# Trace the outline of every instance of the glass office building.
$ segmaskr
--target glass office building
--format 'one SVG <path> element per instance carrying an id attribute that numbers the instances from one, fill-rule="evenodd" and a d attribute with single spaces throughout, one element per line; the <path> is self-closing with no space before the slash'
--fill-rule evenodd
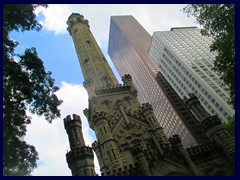
<path id="1" fill-rule="evenodd" d="M 188 145 L 193 144 L 197 142 L 197 136 L 194 131 L 196 131 L 188 125 L 182 115 L 175 108 L 176 104 L 167 97 L 166 92 L 159 84 L 157 80 L 157 76 L 159 72 L 154 62 L 150 59 L 148 55 L 148 51 L 150 47 L 151 41 L 151 37 L 149 33 L 137 22 L 133 16 L 112 16 L 110 23 L 110 29 L 108 49 L 109 56 L 111 57 L 113 63 L 121 76 L 125 74 L 129 74 L 132 76 L 133 82 L 138 92 L 138 98 L 141 103 L 147 102 L 151 103 L 156 116 L 160 124 L 164 129 L 167 136 L 171 136 L 175 134 L 179 134 L 182 138 L 183 144 L 187 146 Z M 183 102 L 178 102 L 183 105 Z"/>
<path id="2" fill-rule="evenodd" d="M 200 101 L 205 107 L 211 115 L 218 115 L 223 122 L 227 122 L 234 114 L 234 110 L 228 103 L 230 95 L 227 86 L 223 84 L 218 73 L 212 70 L 216 52 L 211 52 L 209 47 L 212 42 L 212 38 L 208 36 L 202 36 L 200 30 L 195 27 L 185 27 L 181 28 L 172 28 L 171 31 L 154 32 L 152 39 L 151 46 L 149 50 L 149 55 L 164 76 L 181 98 L 182 98 L 192 92 L 196 94 Z"/>

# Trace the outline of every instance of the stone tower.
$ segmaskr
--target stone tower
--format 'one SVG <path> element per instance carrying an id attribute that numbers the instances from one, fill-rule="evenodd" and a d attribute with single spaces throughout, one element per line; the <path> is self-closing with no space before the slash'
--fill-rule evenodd
<path id="1" fill-rule="evenodd" d="M 201 155 L 210 152 L 217 148 L 218 158 L 222 156 L 222 147 L 217 144 L 198 147 L 194 154 L 189 150 L 183 148 L 180 137 L 176 135 L 168 139 L 158 122 L 149 103 L 140 104 L 137 98 L 137 92 L 134 86 L 130 75 L 124 75 L 122 78 L 123 84 L 119 84 L 115 77 L 91 32 L 88 22 L 83 16 L 77 13 L 73 13 L 68 19 L 67 23 L 69 32 L 72 37 L 84 77 L 85 81 L 83 84 L 87 91 L 89 96 L 89 108 L 83 111 L 88 120 L 90 126 L 96 134 L 97 139 L 92 145 L 98 159 L 102 176 L 123 175 L 144 175 L 148 176 L 153 175 L 210 175 L 211 171 L 205 168 L 201 161 L 197 161 Z M 78 153 L 70 159 L 67 153 L 67 162 L 74 175 L 83 175 L 82 170 L 87 168 L 92 169 L 92 163 L 90 156 L 85 156 L 79 150 L 79 156 L 86 157 L 86 160 L 76 157 Z M 216 162 L 221 166 L 222 169 L 227 166 L 224 157 Z M 76 140 L 85 148 L 81 132 Z M 76 145 L 76 141 L 72 141 L 70 134 L 69 138 L 71 150 Z M 81 127 L 78 122 L 74 127 Z M 209 160 L 208 165 L 213 161 Z M 68 117 L 67 122 L 71 122 Z"/>
<path id="2" fill-rule="evenodd" d="M 71 151 L 66 154 L 66 156 L 69 168 L 71 169 L 73 177 L 74 176 L 92 176 L 96 175 L 94 167 L 93 158 L 94 157 L 93 152 L 91 147 L 89 147 L 85 146 L 85 144 L 82 132 L 82 125 L 81 121 L 80 116 L 73 114 L 73 119 L 71 119 L 71 116 L 67 116 L 64 120 L 64 126 L 67 132 L 69 139 L 70 147 Z"/>

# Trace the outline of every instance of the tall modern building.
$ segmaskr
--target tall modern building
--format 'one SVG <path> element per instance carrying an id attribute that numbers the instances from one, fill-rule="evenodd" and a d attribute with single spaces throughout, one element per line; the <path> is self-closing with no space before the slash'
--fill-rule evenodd
<path id="1" fill-rule="evenodd" d="M 183 109 L 179 106 L 185 106 L 181 100 L 182 99 L 176 100 L 171 99 L 172 96 L 167 95 L 168 92 L 177 95 L 171 87 L 167 88 L 161 83 L 157 77 L 164 79 L 154 63 L 148 56 L 148 52 L 151 42 L 151 36 L 136 20 L 133 16 L 111 16 L 110 29 L 108 52 L 113 63 L 121 76 L 125 74 L 130 74 L 132 77 L 134 85 L 138 92 L 138 100 L 142 103 L 149 102 L 152 106 L 155 114 L 160 124 L 165 130 L 168 137 L 174 134 L 178 134 L 181 136 L 184 145 L 189 145 L 197 143 L 199 131 L 193 128 L 198 126 L 194 122 L 186 122 L 190 120 L 195 118 L 191 116 L 184 117 L 185 112 L 178 111 L 176 108 Z"/>
<path id="2" fill-rule="evenodd" d="M 149 55 L 156 64 L 159 70 L 178 94 L 182 98 L 192 92 L 199 98 L 201 103 L 205 106 L 209 113 L 213 115 L 218 115 L 223 122 L 227 122 L 234 114 L 234 110 L 228 103 L 230 95 L 227 86 L 223 84 L 218 73 L 213 71 L 214 61 L 216 54 L 215 52 L 210 52 L 210 47 L 213 38 L 206 36 L 202 36 L 199 29 L 195 27 L 184 27 L 182 28 L 172 28 L 171 31 L 154 32 L 152 39 L 151 46 L 149 50 Z"/>
<path id="3" fill-rule="evenodd" d="M 93 142 L 92 147 L 85 146 L 82 130 L 81 119 L 78 115 L 68 116 L 64 119 L 64 125 L 68 135 L 71 150 L 66 155 L 67 163 L 73 175 L 80 175 L 95 176 L 92 148 L 97 156 L 100 167 L 101 175 L 106 176 L 140 176 L 169 176 L 224 175 L 235 175 L 235 151 L 233 138 L 228 133 L 217 116 L 212 116 L 206 112 L 194 94 L 190 95 L 190 98 L 185 98 L 184 102 L 188 108 L 195 112 L 199 119 L 199 125 L 208 142 L 203 143 L 189 148 L 184 148 L 181 142 L 181 137 L 177 135 L 167 138 L 163 128 L 159 124 L 151 106 L 149 103 L 140 103 L 137 99 L 137 91 L 132 82 L 131 76 L 127 74 L 122 77 L 123 85 L 118 83 L 96 41 L 90 30 L 88 22 L 83 16 L 77 13 L 72 13 L 67 22 L 69 32 L 72 37 L 79 61 L 85 80 L 83 84 L 87 91 L 89 96 L 89 107 L 84 110 L 84 113 L 87 118 L 89 125 L 95 132 L 97 139 Z M 158 76 L 158 81 L 165 81 L 162 77 Z"/>

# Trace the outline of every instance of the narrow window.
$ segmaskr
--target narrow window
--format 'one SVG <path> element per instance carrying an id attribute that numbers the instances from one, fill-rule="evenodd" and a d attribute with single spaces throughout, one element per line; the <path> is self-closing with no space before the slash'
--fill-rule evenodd
<path id="1" fill-rule="evenodd" d="M 90 47 L 91 45 L 91 44 L 90 40 L 87 40 L 86 42 Z"/>

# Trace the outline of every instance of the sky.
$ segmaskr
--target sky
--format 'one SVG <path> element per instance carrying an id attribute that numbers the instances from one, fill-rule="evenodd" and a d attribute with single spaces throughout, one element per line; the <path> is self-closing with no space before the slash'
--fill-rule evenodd
<path id="1" fill-rule="evenodd" d="M 49 4 L 48 9 L 40 8 L 36 9 L 37 20 L 44 26 L 40 32 L 33 31 L 25 32 L 13 32 L 10 37 L 20 43 L 16 50 L 17 53 L 23 53 L 26 48 L 36 47 L 39 57 L 43 60 L 46 71 L 51 71 L 56 85 L 61 88 L 57 93 L 58 98 L 64 101 L 60 107 L 61 111 L 61 118 L 56 119 L 50 124 L 42 117 L 32 115 L 32 123 L 28 125 L 27 132 L 25 139 L 27 143 L 35 146 L 39 154 L 38 166 L 32 173 L 33 176 L 71 176 L 71 172 L 66 161 L 65 155 L 70 149 L 68 137 L 63 124 L 63 120 L 67 115 L 78 114 L 81 118 L 83 126 L 83 135 L 85 139 L 85 144 L 90 146 L 96 138 L 94 132 L 89 128 L 87 120 L 83 114 L 83 110 L 88 107 L 88 95 L 82 84 L 84 80 L 71 37 L 66 29 L 67 27 L 66 22 L 71 13 L 79 13 L 85 17 L 89 22 L 91 30 L 109 64 L 120 83 L 121 79 L 113 65 L 107 53 L 110 23 L 110 17 L 114 15 L 132 15 L 147 31 L 151 35 L 156 31 L 168 31 L 173 27 L 199 26 L 193 17 L 189 17 L 180 10 L 186 6 L 185 4 L 133 4 L 135 5 L 127 4 L 75 4 Z M 95 170 L 100 175 L 99 166 L 95 155 Z"/>

